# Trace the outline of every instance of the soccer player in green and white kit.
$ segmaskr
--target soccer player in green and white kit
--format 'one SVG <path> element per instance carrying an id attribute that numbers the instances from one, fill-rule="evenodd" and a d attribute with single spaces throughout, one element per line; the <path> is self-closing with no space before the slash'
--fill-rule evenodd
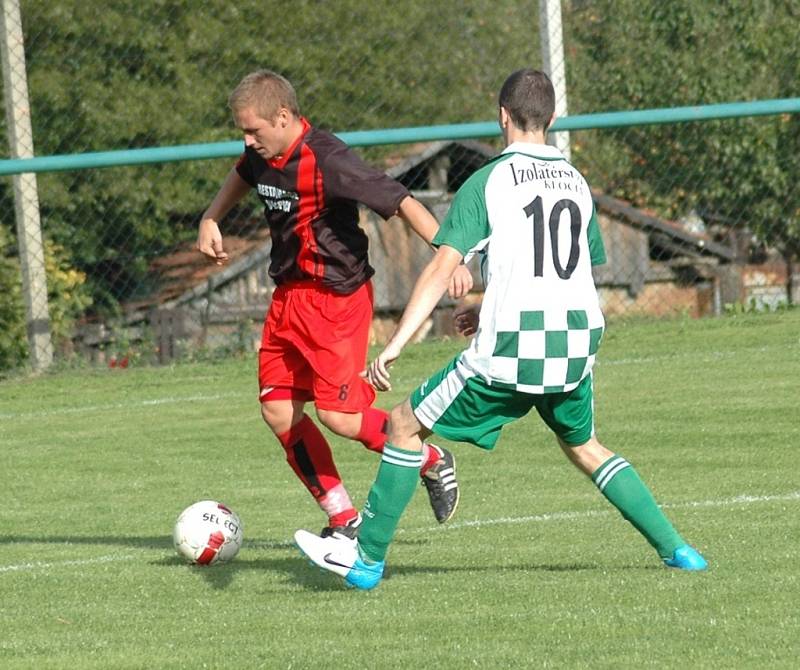
<path id="1" fill-rule="evenodd" d="M 486 292 L 479 314 L 465 312 L 456 319 L 459 331 L 474 336 L 469 347 L 426 381 L 392 411 L 388 441 L 363 513 L 364 520 L 357 540 L 322 538 L 301 529 L 294 535 L 297 545 L 314 563 L 341 576 L 351 585 L 367 590 L 380 583 L 387 551 L 400 517 L 416 489 L 423 439 L 432 432 L 452 440 L 493 449 L 503 425 L 523 416 L 534 408 L 554 433 L 568 459 L 592 479 L 597 488 L 650 543 L 667 566 L 688 570 L 705 570 L 707 561 L 675 531 L 632 466 L 622 457 L 608 450 L 594 437 L 592 368 L 605 325 L 590 268 L 606 260 L 590 190 L 584 178 L 555 148 L 545 144 L 545 133 L 554 121 L 554 91 L 549 78 L 540 71 L 526 69 L 511 73 L 499 93 L 499 119 L 507 149 L 463 184 L 433 242 L 439 250 L 420 276 L 394 335 L 366 372 L 370 381 L 379 390 L 390 389 L 389 367 L 447 289 L 449 278 L 463 260 L 476 253 L 481 257 Z"/>

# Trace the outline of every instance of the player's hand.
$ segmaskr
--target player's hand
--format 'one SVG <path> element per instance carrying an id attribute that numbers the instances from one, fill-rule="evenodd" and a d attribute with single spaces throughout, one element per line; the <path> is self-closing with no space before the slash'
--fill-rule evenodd
<path id="1" fill-rule="evenodd" d="M 366 371 L 365 375 L 369 383 L 375 388 L 380 391 L 391 391 L 390 374 L 389 369 L 394 362 L 399 356 L 401 350 L 389 343 L 385 349 L 371 362 Z"/>
<path id="2" fill-rule="evenodd" d="M 222 237 L 217 222 L 209 218 L 201 221 L 199 228 L 196 248 L 208 258 L 216 264 L 221 265 L 228 260 L 228 254 L 223 250 Z"/>
<path id="3" fill-rule="evenodd" d="M 466 337 L 472 336 L 476 333 L 479 323 L 479 305 L 465 305 L 455 309 L 453 314 L 455 328 L 458 333 Z"/>
<path id="4" fill-rule="evenodd" d="M 473 281 L 472 274 L 464 264 L 458 266 L 451 278 L 448 288 L 448 295 L 453 299 L 458 299 L 463 297 L 469 293 L 473 286 Z"/>

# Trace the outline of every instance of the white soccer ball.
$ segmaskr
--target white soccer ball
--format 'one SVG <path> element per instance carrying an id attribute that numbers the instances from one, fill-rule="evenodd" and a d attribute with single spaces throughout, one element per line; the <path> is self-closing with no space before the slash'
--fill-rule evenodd
<path id="1" fill-rule="evenodd" d="M 237 514 L 223 504 L 212 500 L 203 500 L 188 507 L 179 516 L 173 529 L 173 542 L 178 553 L 193 564 L 207 565 L 229 561 L 235 557 L 242 544 L 242 524 Z"/>

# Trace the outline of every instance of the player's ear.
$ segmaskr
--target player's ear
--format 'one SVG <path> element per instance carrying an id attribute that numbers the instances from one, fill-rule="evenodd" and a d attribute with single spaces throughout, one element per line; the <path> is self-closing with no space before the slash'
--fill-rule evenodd
<path id="1" fill-rule="evenodd" d="M 275 114 L 270 122 L 273 128 L 285 128 L 289 123 L 289 110 L 282 106 Z"/>
<path id="2" fill-rule="evenodd" d="M 557 117 L 555 111 L 551 116 L 551 117 L 544 130 L 546 132 L 552 127 L 555 122 Z"/>
<path id="3" fill-rule="evenodd" d="M 277 113 L 275 117 L 275 126 L 282 128 L 286 128 L 290 120 L 290 112 L 285 108 L 280 108 Z"/>
<path id="4" fill-rule="evenodd" d="M 505 130 L 508 126 L 509 121 L 510 117 L 507 111 L 503 106 L 499 106 L 499 124 L 501 129 Z"/>

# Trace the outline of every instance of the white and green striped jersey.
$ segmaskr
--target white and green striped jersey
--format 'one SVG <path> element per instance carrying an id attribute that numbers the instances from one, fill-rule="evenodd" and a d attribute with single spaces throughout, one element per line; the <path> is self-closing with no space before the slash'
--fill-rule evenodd
<path id="1" fill-rule="evenodd" d="M 491 384 L 533 394 L 570 392 L 590 373 L 604 328 L 604 321 L 591 271 L 592 265 L 605 263 L 606 257 L 590 191 L 584 178 L 554 146 L 516 143 L 471 176 L 458 192 L 433 244 L 451 246 L 468 257 L 479 253 L 485 289 L 478 330 L 468 349 L 461 356 L 461 363 Z"/>

